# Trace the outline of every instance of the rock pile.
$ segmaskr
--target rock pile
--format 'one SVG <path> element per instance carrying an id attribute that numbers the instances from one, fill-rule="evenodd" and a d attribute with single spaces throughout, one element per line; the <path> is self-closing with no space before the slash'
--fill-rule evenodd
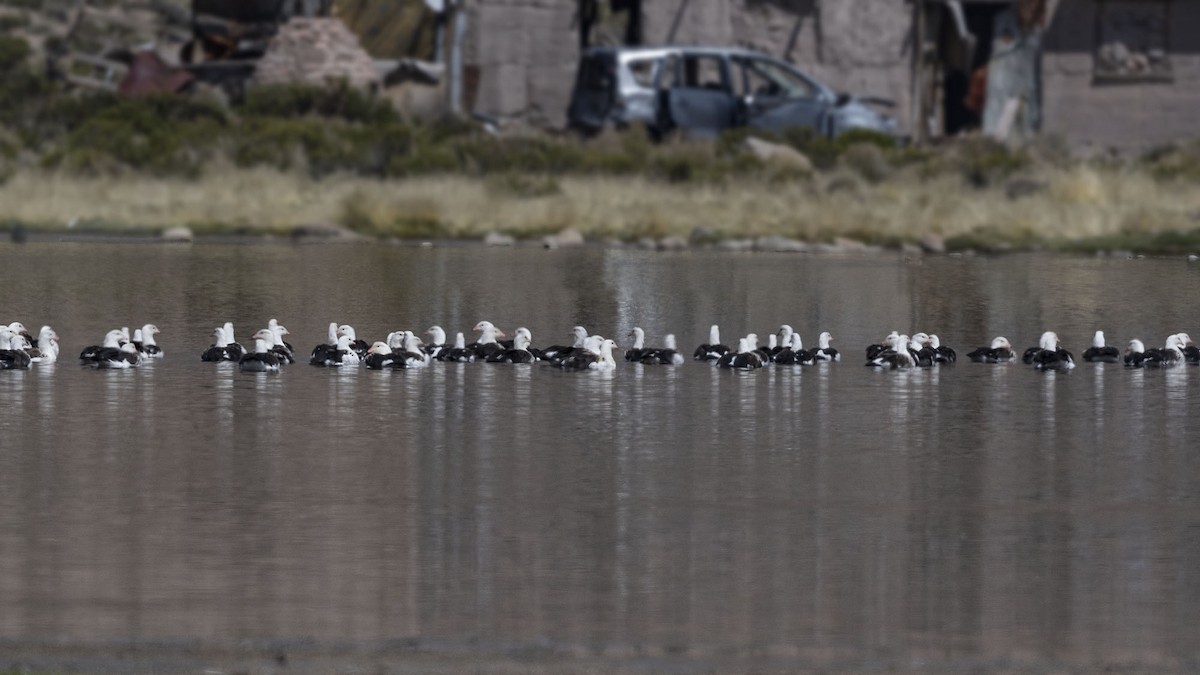
<path id="1" fill-rule="evenodd" d="M 305 84 L 322 85 L 342 81 L 359 88 L 373 88 L 379 84 L 380 79 L 372 58 L 365 52 L 356 36 L 337 18 L 301 18 L 297 17 L 282 25 L 259 63 L 253 80 L 254 84 Z"/>

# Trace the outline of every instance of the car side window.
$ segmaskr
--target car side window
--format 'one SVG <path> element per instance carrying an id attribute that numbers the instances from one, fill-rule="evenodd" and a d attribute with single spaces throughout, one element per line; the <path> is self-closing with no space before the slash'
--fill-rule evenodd
<path id="1" fill-rule="evenodd" d="M 654 82 L 654 77 L 656 73 L 655 67 L 659 63 L 659 59 L 652 59 L 642 59 L 632 60 L 627 63 L 627 67 L 636 84 L 642 87 L 652 87 Z"/>
<path id="2" fill-rule="evenodd" d="M 778 64 L 768 60 L 753 58 L 743 58 L 737 60 L 742 77 L 742 95 L 763 98 L 812 98 L 816 96 L 816 89 L 812 84 Z"/>
<path id="3" fill-rule="evenodd" d="M 686 87 L 730 92 L 731 88 L 727 79 L 723 59 L 717 56 L 705 55 L 685 55 L 682 60 L 683 70 L 683 80 Z"/>

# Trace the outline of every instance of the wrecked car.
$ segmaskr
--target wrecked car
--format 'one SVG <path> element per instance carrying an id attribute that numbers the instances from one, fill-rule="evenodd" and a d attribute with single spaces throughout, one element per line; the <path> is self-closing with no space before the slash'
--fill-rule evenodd
<path id="1" fill-rule="evenodd" d="M 895 120 L 875 108 L 893 106 L 889 100 L 842 95 L 782 60 L 751 50 L 693 47 L 641 48 L 599 47 L 586 50 L 581 58 L 568 112 L 568 126 L 590 136 L 609 126 L 621 128 L 641 122 L 658 138 L 674 129 L 690 137 L 713 137 L 730 128 L 745 126 L 775 132 L 803 126 L 831 138 L 852 129 L 865 129 L 894 135 Z"/>

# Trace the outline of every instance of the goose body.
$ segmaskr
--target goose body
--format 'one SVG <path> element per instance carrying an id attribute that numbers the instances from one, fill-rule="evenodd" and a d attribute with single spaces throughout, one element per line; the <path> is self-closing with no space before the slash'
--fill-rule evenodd
<path id="1" fill-rule="evenodd" d="M 1124 356 L 1123 360 L 1125 367 L 1134 368 L 1139 368 L 1143 367 L 1146 356 L 1146 351 L 1143 341 L 1136 339 L 1132 339 L 1129 344 Z"/>
<path id="2" fill-rule="evenodd" d="M 702 344 L 696 348 L 693 354 L 693 360 L 716 361 L 726 354 L 730 352 L 730 348 L 726 345 L 720 343 L 719 326 L 715 324 L 710 327 L 708 343 Z"/>
<path id="3" fill-rule="evenodd" d="M 1051 331 L 1046 331 L 1041 337 L 1035 352 L 1030 357 L 1027 349 L 1027 357 L 1037 370 L 1066 371 L 1075 368 L 1074 356 L 1068 351 L 1061 348 L 1057 334 Z"/>
<path id="4" fill-rule="evenodd" d="M 33 363 L 51 364 L 57 361 L 59 354 L 59 337 L 55 331 L 49 326 L 42 326 L 39 333 L 36 349 L 26 350 L 30 357 Z"/>
<path id="5" fill-rule="evenodd" d="M 122 329 L 116 329 L 108 331 L 100 345 L 95 345 L 84 348 L 80 354 L 80 359 L 82 363 L 95 365 L 102 356 L 107 357 L 113 356 L 122 346 L 123 333 Z"/>
<path id="6" fill-rule="evenodd" d="M 331 347 L 324 345 L 318 345 L 310 359 L 310 364 L 325 367 L 336 367 L 357 365 L 360 361 L 359 353 L 353 349 L 350 335 L 340 335 L 337 339 L 337 343 Z"/>
<path id="7" fill-rule="evenodd" d="M 223 327 L 216 327 L 213 331 L 214 342 L 201 356 L 201 360 L 205 362 L 214 362 L 235 361 L 240 360 L 240 354 L 235 357 L 229 348 L 229 344 L 226 331 Z"/>
<path id="8" fill-rule="evenodd" d="M 476 341 L 468 347 L 474 351 L 477 360 L 484 360 L 493 355 L 501 352 L 505 349 L 498 343 L 497 338 L 506 336 L 489 321 L 480 321 L 472 329 L 480 334 Z"/>
<path id="9" fill-rule="evenodd" d="M 840 361 L 840 352 L 831 346 L 832 335 L 828 332 L 822 332 L 818 337 L 818 345 L 816 349 L 812 351 L 812 361 L 821 361 L 836 362 Z"/>
<path id="10" fill-rule="evenodd" d="M 243 355 L 238 362 L 239 371 L 248 372 L 278 372 L 283 362 L 276 347 L 282 346 L 276 344 L 279 334 L 272 328 L 259 330 L 254 336 L 255 351 Z"/>
<path id="11" fill-rule="evenodd" d="M 390 369 L 395 361 L 395 358 L 389 345 L 385 342 L 378 341 L 369 346 L 366 357 L 362 360 L 366 369 L 373 370 L 377 370 Z"/>
<path id="12" fill-rule="evenodd" d="M 934 363 L 943 364 L 954 364 L 957 360 L 957 355 L 956 351 L 949 347 L 941 344 L 940 337 L 934 334 L 929 334 L 929 346 L 933 353 L 933 359 Z"/>
<path id="13" fill-rule="evenodd" d="M 138 342 L 137 350 L 148 358 L 163 358 L 164 354 L 163 350 L 157 345 L 155 336 L 161 333 L 160 329 L 156 326 L 152 324 L 146 324 L 139 330 L 141 338 Z"/>
<path id="14" fill-rule="evenodd" d="M 430 342 L 424 346 L 423 351 L 430 356 L 431 360 L 442 360 L 442 355 L 448 348 L 446 344 L 446 332 L 441 326 L 435 325 L 429 328 L 425 334 L 429 337 Z"/>
<path id="15" fill-rule="evenodd" d="M 677 351 L 677 343 L 674 334 L 668 334 L 664 336 L 664 347 L 657 349 L 651 349 L 645 350 L 639 362 L 648 365 L 682 365 L 685 361 L 684 356 Z"/>
<path id="16" fill-rule="evenodd" d="M 786 349 L 778 353 L 775 358 L 775 362 L 780 365 L 812 365 L 815 361 L 813 353 L 808 351 L 803 348 L 803 342 L 800 334 L 794 332 L 791 336 L 791 345 Z"/>
<path id="17" fill-rule="evenodd" d="M 127 369 L 140 366 L 143 362 L 144 357 L 135 344 L 131 341 L 122 345 L 116 350 L 101 350 L 95 361 L 95 366 L 100 369 Z"/>
<path id="18" fill-rule="evenodd" d="M 894 369 L 906 369 L 917 367 L 917 361 L 910 348 L 912 341 L 908 336 L 892 333 L 887 339 L 889 344 L 884 350 L 877 352 L 875 357 L 868 360 L 865 365 L 872 367 L 878 367 Z"/>
<path id="19" fill-rule="evenodd" d="M 624 357 L 627 362 L 638 362 L 642 361 L 643 357 L 647 356 L 651 350 L 647 350 L 644 345 L 644 330 L 639 327 L 634 327 L 628 335 L 634 337 L 634 341 L 630 348 L 625 351 Z"/>
<path id="20" fill-rule="evenodd" d="M 0 327 L 0 370 L 27 370 L 32 362 L 32 357 L 24 350 L 24 337 L 18 333 L 14 333 L 9 327 Z M 13 346 L 15 342 L 20 342 L 20 347 Z"/>
<path id="21" fill-rule="evenodd" d="M 988 347 L 981 347 L 967 354 L 967 356 L 972 362 L 993 364 L 998 363 L 1008 363 L 1016 360 L 1016 354 L 1012 349 L 1011 341 L 1001 335 L 993 339 Z"/>
<path id="22" fill-rule="evenodd" d="M 1121 359 L 1121 353 L 1117 348 L 1106 345 L 1103 331 L 1096 331 L 1091 346 L 1083 352 L 1082 359 L 1087 362 L 1118 363 Z"/>
<path id="23" fill-rule="evenodd" d="M 589 337 L 585 328 L 581 326 L 575 326 L 572 330 L 572 336 L 573 340 L 570 345 L 554 345 L 542 351 L 542 358 L 556 365 L 567 358 L 584 348 L 585 342 Z"/>
<path id="24" fill-rule="evenodd" d="M 475 351 L 466 347 L 464 334 L 459 331 L 456 335 L 454 346 L 439 355 L 440 360 L 459 363 L 469 363 L 476 360 Z"/>
<path id="25" fill-rule="evenodd" d="M 488 362 L 495 363 L 526 364 L 534 363 L 536 359 L 533 354 L 529 351 L 530 340 L 525 334 L 517 333 L 513 339 L 513 344 L 512 348 L 502 351 L 487 359 Z"/>
<path id="26" fill-rule="evenodd" d="M 762 357 L 754 348 L 754 341 L 749 337 L 739 339 L 739 344 L 736 352 L 727 352 L 717 360 L 717 366 L 723 368 L 751 370 L 763 367 L 764 363 Z"/>

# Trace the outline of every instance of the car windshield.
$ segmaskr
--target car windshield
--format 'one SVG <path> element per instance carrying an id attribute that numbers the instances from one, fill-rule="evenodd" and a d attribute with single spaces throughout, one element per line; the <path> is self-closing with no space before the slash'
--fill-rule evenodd
<path id="1" fill-rule="evenodd" d="M 735 60 L 743 75 L 743 94 L 761 97 L 802 98 L 814 98 L 817 92 L 814 85 L 789 70 L 780 64 L 765 59 L 749 58 L 739 58 Z"/>

